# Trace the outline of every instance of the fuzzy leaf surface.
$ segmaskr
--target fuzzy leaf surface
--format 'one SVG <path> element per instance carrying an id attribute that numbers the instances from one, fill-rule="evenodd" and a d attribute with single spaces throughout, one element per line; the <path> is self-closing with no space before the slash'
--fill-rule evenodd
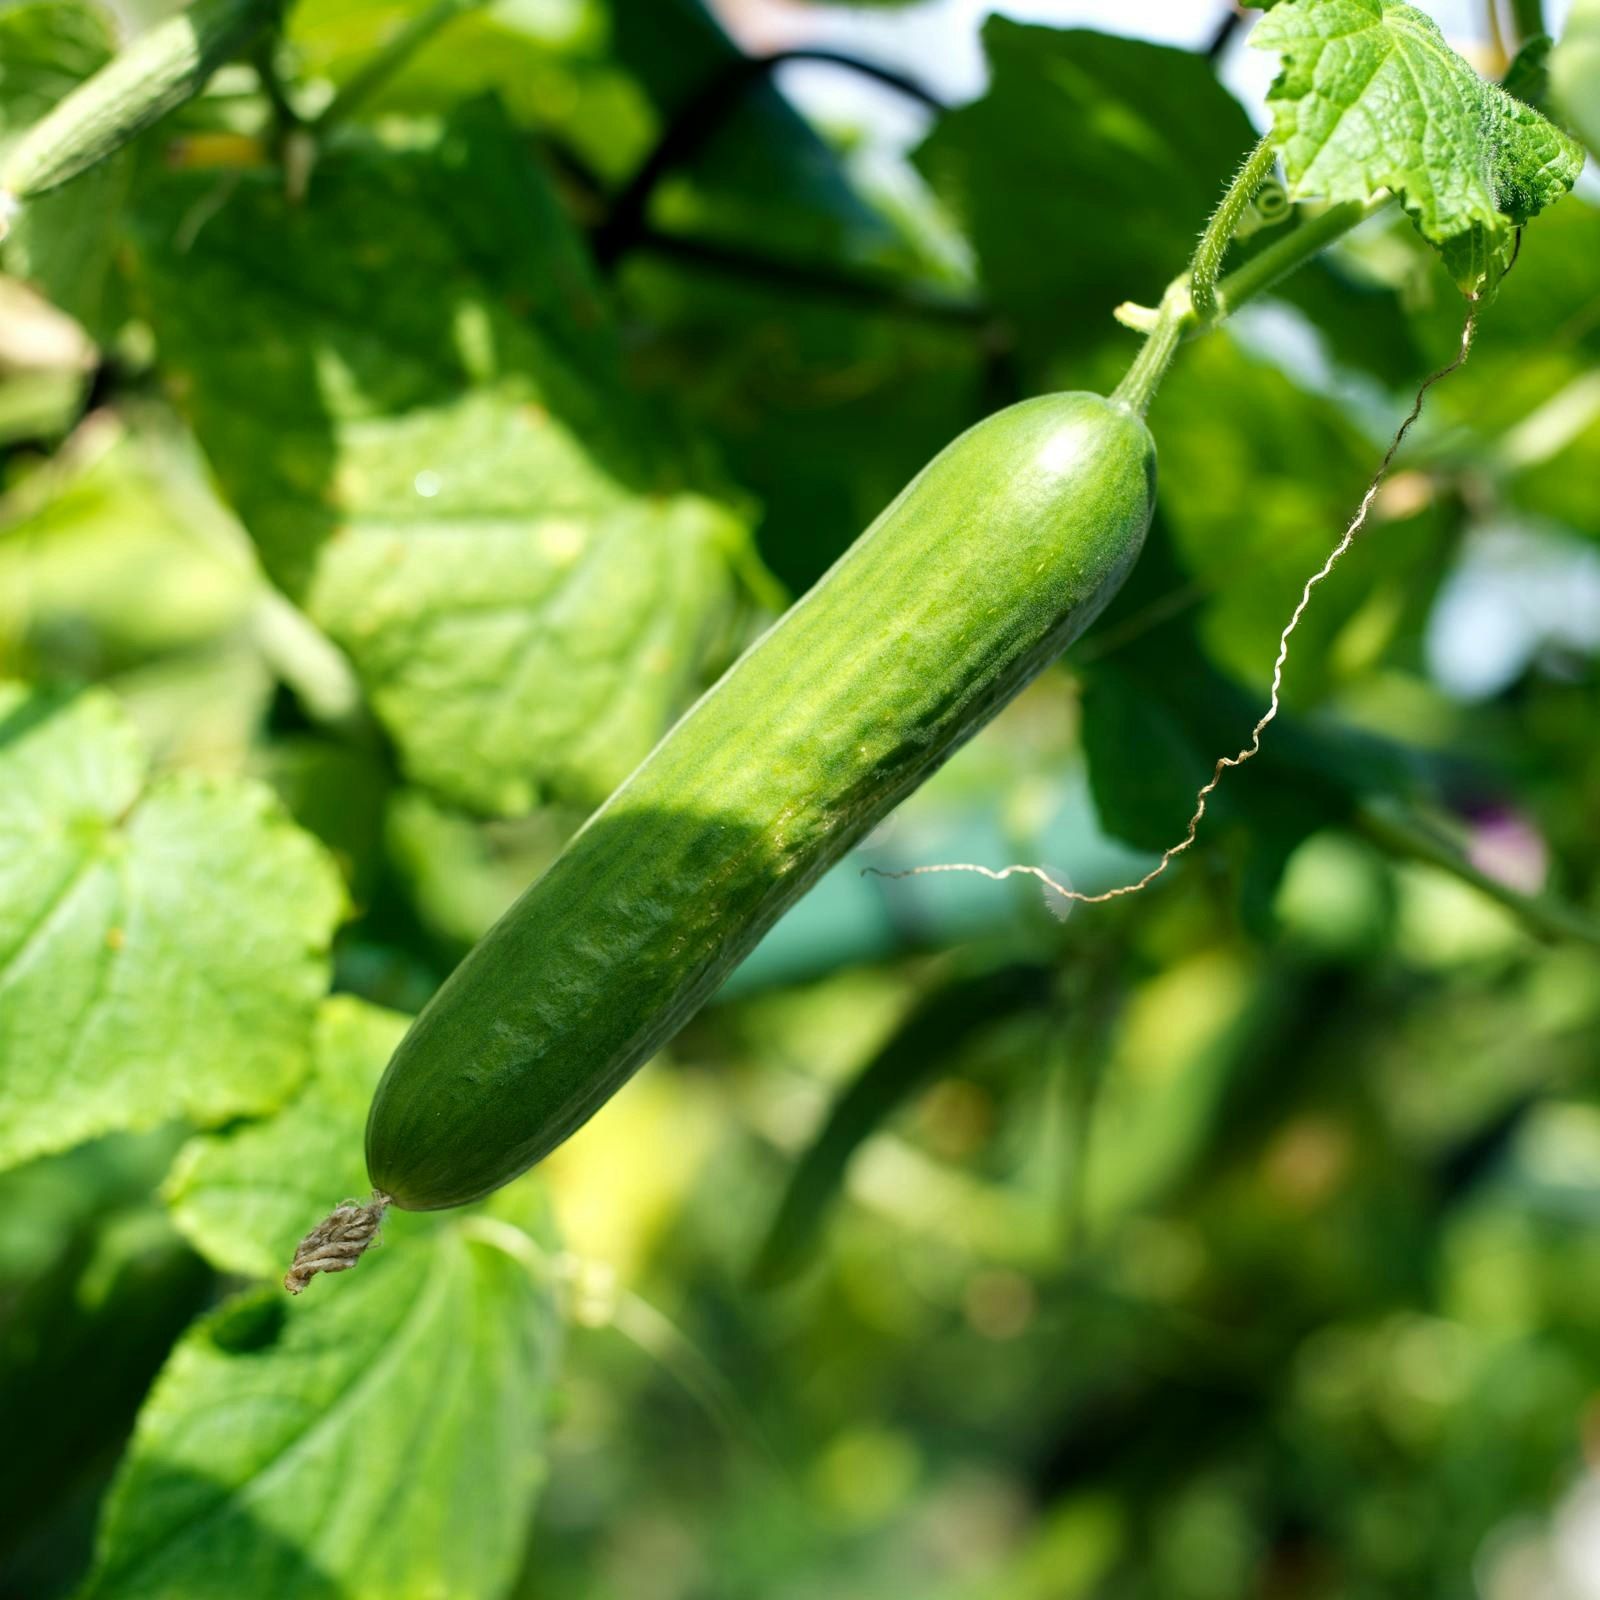
<path id="1" fill-rule="evenodd" d="M 1515 229 L 1570 190 L 1583 166 L 1582 147 L 1536 111 L 1482 78 L 1449 46 L 1433 18 L 1400 0 L 1282 0 L 1252 31 L 1251 44 L 1281 53 L 1284 66 L 1268 97 L 1293 197 L 1366 202 L 1385 189 L 1397 193 L 1422 236 L 1441 249 L 1450 272 L 1464 289 L 1474 290 L 1509 260 Z"/>

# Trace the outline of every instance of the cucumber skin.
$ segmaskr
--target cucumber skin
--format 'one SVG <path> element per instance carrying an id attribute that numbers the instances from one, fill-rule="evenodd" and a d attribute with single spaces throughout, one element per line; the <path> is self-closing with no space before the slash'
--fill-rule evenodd
<path id="1" fill-rule="evenodd" d="M 279 8 L 283 0 L 194 0 L 193 4 L 156 24 L 74 89 L 21 138 L 0 174 L 0 190 L 22 199 L 34 198 L 63 184 L 111 154 L 172 109 L 198 93 L 220 65 L 233 56 Z"/>
<path id="2" fill-rule="evenodd" d="M 787 907 L 1077 636 L 1108 602 L 1137 557 L 1154 505 L 1154 444 L 1140 419 L 1097 394 L 1067 393 L 1025 401 L 976 424 L 929 463 L 838 562 L 687 713 L 455 970 L 415 1021 L 381 1078 L 367 1122 L 366 1159 L 374 1187 L 405 1209 L 436 1210 L 474 1201 L 527 1169 L 572 1133 L 688 1020 Z"/>

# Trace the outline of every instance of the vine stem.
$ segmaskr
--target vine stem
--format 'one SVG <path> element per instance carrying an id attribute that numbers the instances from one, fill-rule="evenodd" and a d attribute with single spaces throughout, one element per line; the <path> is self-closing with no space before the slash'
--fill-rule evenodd
<path id="1" fill-rule="evenodd" d="M 1330 207 L 1261 251 L 1212 286 L 1213 308 L 1211 316 L 1201 318 L 1194 304 L 1189 272 L 1170 283 L 1158 310 L 1127 303 L 1117 309 L 1117 319 L 1146 333 L 1146 341 L 1112 398 L 1143 416 L 1183 337 L 1217 325 L 1317 255 L 1355 227 L 1395 203 L 1387 196 L 1368 203 L 1348 202 Z"/>
<path id="2" fill-rule="evenodd" d="M 1217 283 L 1215 321 L 1220 322 L 1235 313 L 1241 306 L 1265 292 L 1363 222 L 1396 204 L 1393 196 L 1386 196 L 1367 203 L 1350 201 L 1329 207 L 1265 248 Z"/>
<path id="3" fill-rule="evenodd" d="M 1600 948 L 1600 924 L 1583 912 L 1544 895 L 1527 895 L 1475 867 L 1443 832 L 1423 821 L 1412 819 L 1393 809 L 1370 803 L 1357 810 L 1356 827 L 1389 855 L 1408 858 L 1445 871 L 1506 908 L 1536 935 L 1548 941 L 1574 939 Z"/>
<path id="4" fill-rule="evenodd" d="M 1542 0 L 1511 0 L 1510 8 L 1515 35 L 1514 46 L 1520 48 L 1536 37 L 1548 32 L 1544 15 Z"/>
<path id="5" fill-rule="evenodd" d="M 1190 296 L 1195 314 L 1201 323 L 1214 322 L 1218 313 L 1216 289 L 1222 261 L 1249 204 L 1275 166 L 1276 152 L 1269 132 L 1264 135 L 1247 157 L 1209 220 L 1190 263 Z"/>

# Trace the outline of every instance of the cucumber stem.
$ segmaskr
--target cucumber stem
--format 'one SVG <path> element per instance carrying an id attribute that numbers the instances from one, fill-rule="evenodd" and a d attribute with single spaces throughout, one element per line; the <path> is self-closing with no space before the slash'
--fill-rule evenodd
<path id="1" fill-rule="evenodd" d="M 1190 293 L 1196 317 L 1203 324 L 1212 322 L 1218 315 L 1216 288 L 1222 262 L 1246 208 L 1275 165 L 1276 151 L 1269 133 L 1264 135 L 1247 157 L 1219 203 L 1204 231 L 1190 263 Z"/>
<path id="2" fill-rule="evenodd" d="M 1143 417 L 1172 360 L 1178 345 L 1188 333 L 1217 325 L 1254 297 L 1259 296 L 1360 223 L 1393 203 L 1391 195 L 1367 203 L 1347 202 L 1329 208 L 1264 249 L 1213 286 L 1214 309 L 1210 317 L 1201 317 L 1193 300 L 1190 277 L 1187 273 L 1168 286 L 1158 310 L 1152 313 L 1141 307 L 1121 306 L 1117 315 L 1124 325 L 1148 324 L 1145 343 L 1111 399 Z"/>
<path id="3" fill-rule="evenodd" d="M 1137 356 L 1111 397 L 1112 401 L 1138 416 L 1143 417 L 1181 342 L 1186 325 L 1193 315 L 1185 277 L 1168 286 L 1155 320 Z"/>

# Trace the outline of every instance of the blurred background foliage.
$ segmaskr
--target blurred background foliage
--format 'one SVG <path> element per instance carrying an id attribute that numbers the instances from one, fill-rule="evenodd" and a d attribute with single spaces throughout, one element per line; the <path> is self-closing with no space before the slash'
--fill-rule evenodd
<path id="1" fill-rule="evenodd" d="M 1371 225 L 1229 327 L 1187 347 L 1154 406 L 1162 508 L 1137 574 L 1093 632 L 776 928 L 715 1004 L 541 1172 L 573 1276 L 560 1369 L 526 1374 L 548 1416 L 540 1494 L 515 1501 L 521 1571 L 447 1592 L 657 1600 L 918 1596 L 925 1600 L 1421 1596 L 1585 1600 L 1600 1591 L 1600 225 L 1591 176 L 1532 230 L 1466 368 L 1435 394 L 1366 535 L 1308 614 L 1263 759 L 1225 783 L 1196 851 L 1145 896 L 1064 916 L 1029 881 L 861 876 L 936 860 L 1045 861 L 1091 890 L 1137 875 L 1182 830 L 1196 785 L 1258 715 L 1281 623 L 1353 508 L 1418 380 L 1454 348 L 1461 302 L 1405 226 Z M 982 84 L 939 94 L 939 50 L 971 7 L 700 6 L 696 0 L 501 0 L 489 6 L 303 0 L 264 47 L 123 155 L 21 218 L 0 278 L 0 676 L 109 690 L 162 774 L 263 782 L 338 866 L 350 912 L 332 948 L 337 992 L 410 1013 L 698 688 L 845 547 L 929 455 L 987 410 L 1050 387 L 1107 387 L 1133 352 L 1112 306 L 1159 295 L 1264 113 L 1245 20 L 1218 6 L 1046 6 L 984 23 Z M 0 1173 L 0 1595 L 69 1593 L 136 1410 L 179 1333 L 258 1270 L 208 1241 L 206 1166 L 248 1121 L 175 1152 L 198 1124 L 127 1111 L 128 1130 Z M 0 137 L 23 129 L 144 13 L 32 0 L 0 9 Z M 1578 0 L 1555 58 L 1553 114 L 1600 127 L 1600 8 Z M 1538 4 L 1436 8 L 1490 76 L 1538 29 Z M 802 92 L 860 75 L 813 60 L 802 80 L 765 56 L 854 46 L 884 68 L 857 99 Z M 280 1579 L 277 1595 L 399 1593 L 356 1563 Z"/>

